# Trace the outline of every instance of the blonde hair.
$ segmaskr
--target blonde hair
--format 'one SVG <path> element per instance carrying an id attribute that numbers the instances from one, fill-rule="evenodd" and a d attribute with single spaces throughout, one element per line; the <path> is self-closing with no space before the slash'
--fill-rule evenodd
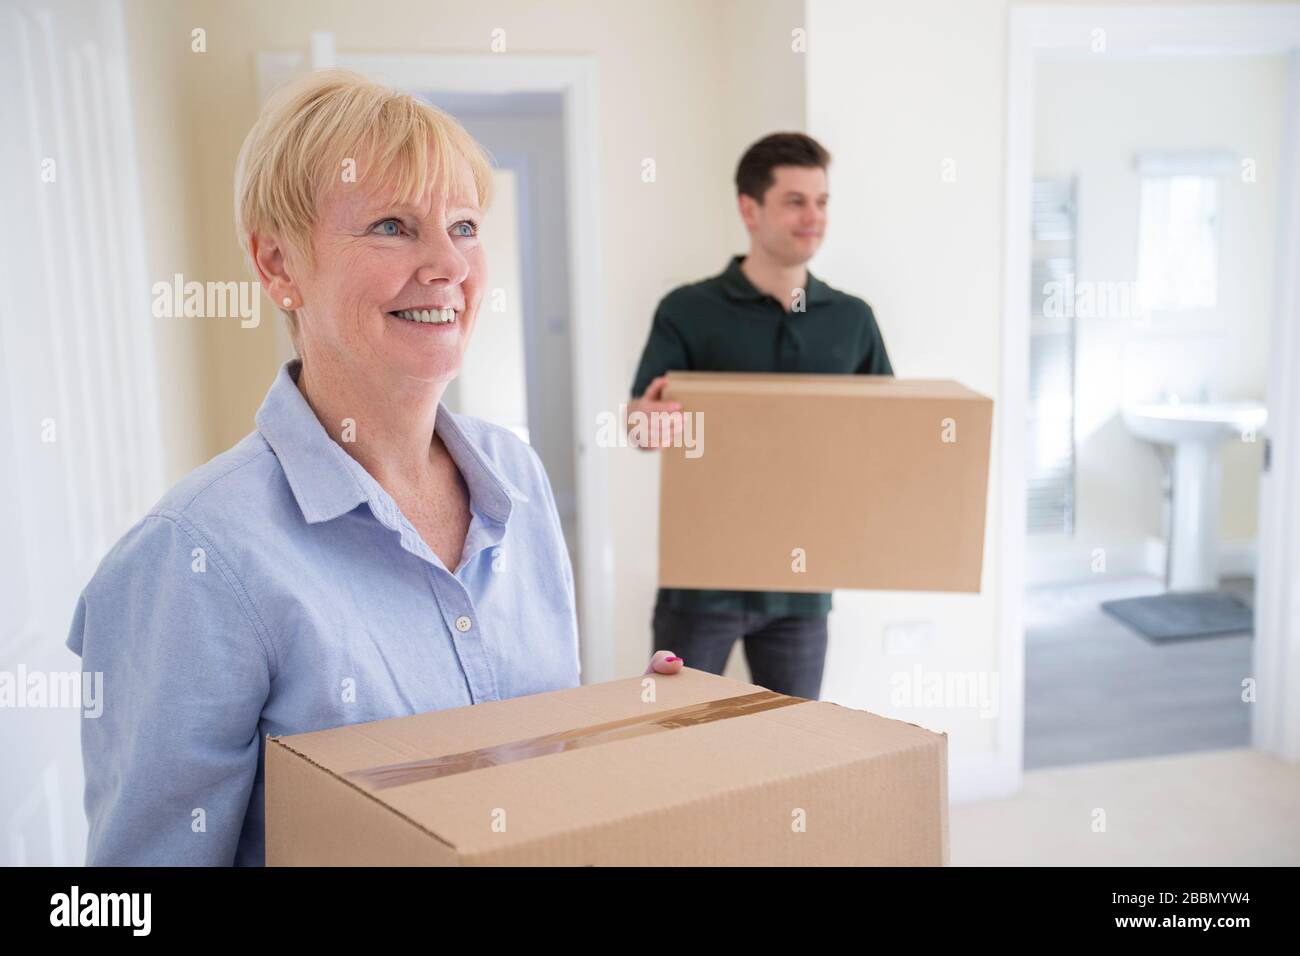
<path id="1" fill-rule="evenodd" d="M 314 262 L 310 238 L 320 198 L 333 184 L 344 180 L 349 161 L 355 177 L 394 177 L 396 203 L 416 202 L 450 165 L 448 157 L 457 155 L 469 162 L 481 209 L 486 210 L 491 200 L 491 165 L 484 150 L 453 117 L 438 108 L 347 70 L 333 69 L 312 72 L 293 80 L 269 98 L 241 147 L 235 170 L 235 217 L 237 237 L 256 276 L 248 239 L 252 233 L 274 233 L 282 242 Z M 294 346 L 298 351 L 298 325 L 296 313 L 275 303 L 288 322 Z M 370 166 L 362 172 L 355 167 L 363 156 Z"/>

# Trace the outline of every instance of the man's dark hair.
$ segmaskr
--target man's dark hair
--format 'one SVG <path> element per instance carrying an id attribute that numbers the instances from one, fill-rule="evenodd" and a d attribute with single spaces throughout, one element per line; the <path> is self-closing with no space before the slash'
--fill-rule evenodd
<path id="1" fill-rule="evenodd" d="M 764 195 L 774 182 L 774 168 L 780 166 L 795 166 L 827 169 L 831 160 L 830 153 L 810 136 L 796 132 L 783 132 L 768 135 L 751 145 L 742 157 L 737 168 L 735 179 L 738 195 L 747 195 L 762 203 Z"/>

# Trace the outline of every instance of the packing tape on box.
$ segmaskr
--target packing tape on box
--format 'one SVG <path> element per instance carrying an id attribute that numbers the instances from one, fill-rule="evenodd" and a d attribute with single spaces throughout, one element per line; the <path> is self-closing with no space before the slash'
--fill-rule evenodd
<path id="1" fill-rule="evenodd" d="M 346 773 L 347 778 L 361 782 L 374 791 L 534 758 L 633 738 L 659 732 L 742 716 L 805 702 L 804 698 L 789 696 L 770 691 L 762 691 L 688 706 L 490 746 L 460 753 L 395 764 L 384 765 Z"/>

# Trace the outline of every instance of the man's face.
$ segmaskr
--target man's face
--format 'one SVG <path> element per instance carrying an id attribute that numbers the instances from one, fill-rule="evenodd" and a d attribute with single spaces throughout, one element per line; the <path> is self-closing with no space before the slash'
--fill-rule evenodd
<path id="1" fill-rule="evenodd" d="M 754 243 L 772 258 L 784 265 L 802 265 L 812 258 L 822 242 L 827 223 L 828 185 L 825 169 L 817 167 L 779 166 L 773 169 L 774 182 L 766 191 L 762 204 L 742 194 L 739 200 L 741 214 Z"/>

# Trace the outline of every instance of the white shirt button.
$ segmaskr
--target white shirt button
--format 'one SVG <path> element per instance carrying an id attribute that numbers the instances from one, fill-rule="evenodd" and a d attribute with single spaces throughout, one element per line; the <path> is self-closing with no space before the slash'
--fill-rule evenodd
<path id="1" fill-rule="evenodd" d="M 465 632 L 471 628 L 472 624 L 471 619 L 467 616 L 462 615 L 456 619 L 455 624 L 458 631 Z"/>

